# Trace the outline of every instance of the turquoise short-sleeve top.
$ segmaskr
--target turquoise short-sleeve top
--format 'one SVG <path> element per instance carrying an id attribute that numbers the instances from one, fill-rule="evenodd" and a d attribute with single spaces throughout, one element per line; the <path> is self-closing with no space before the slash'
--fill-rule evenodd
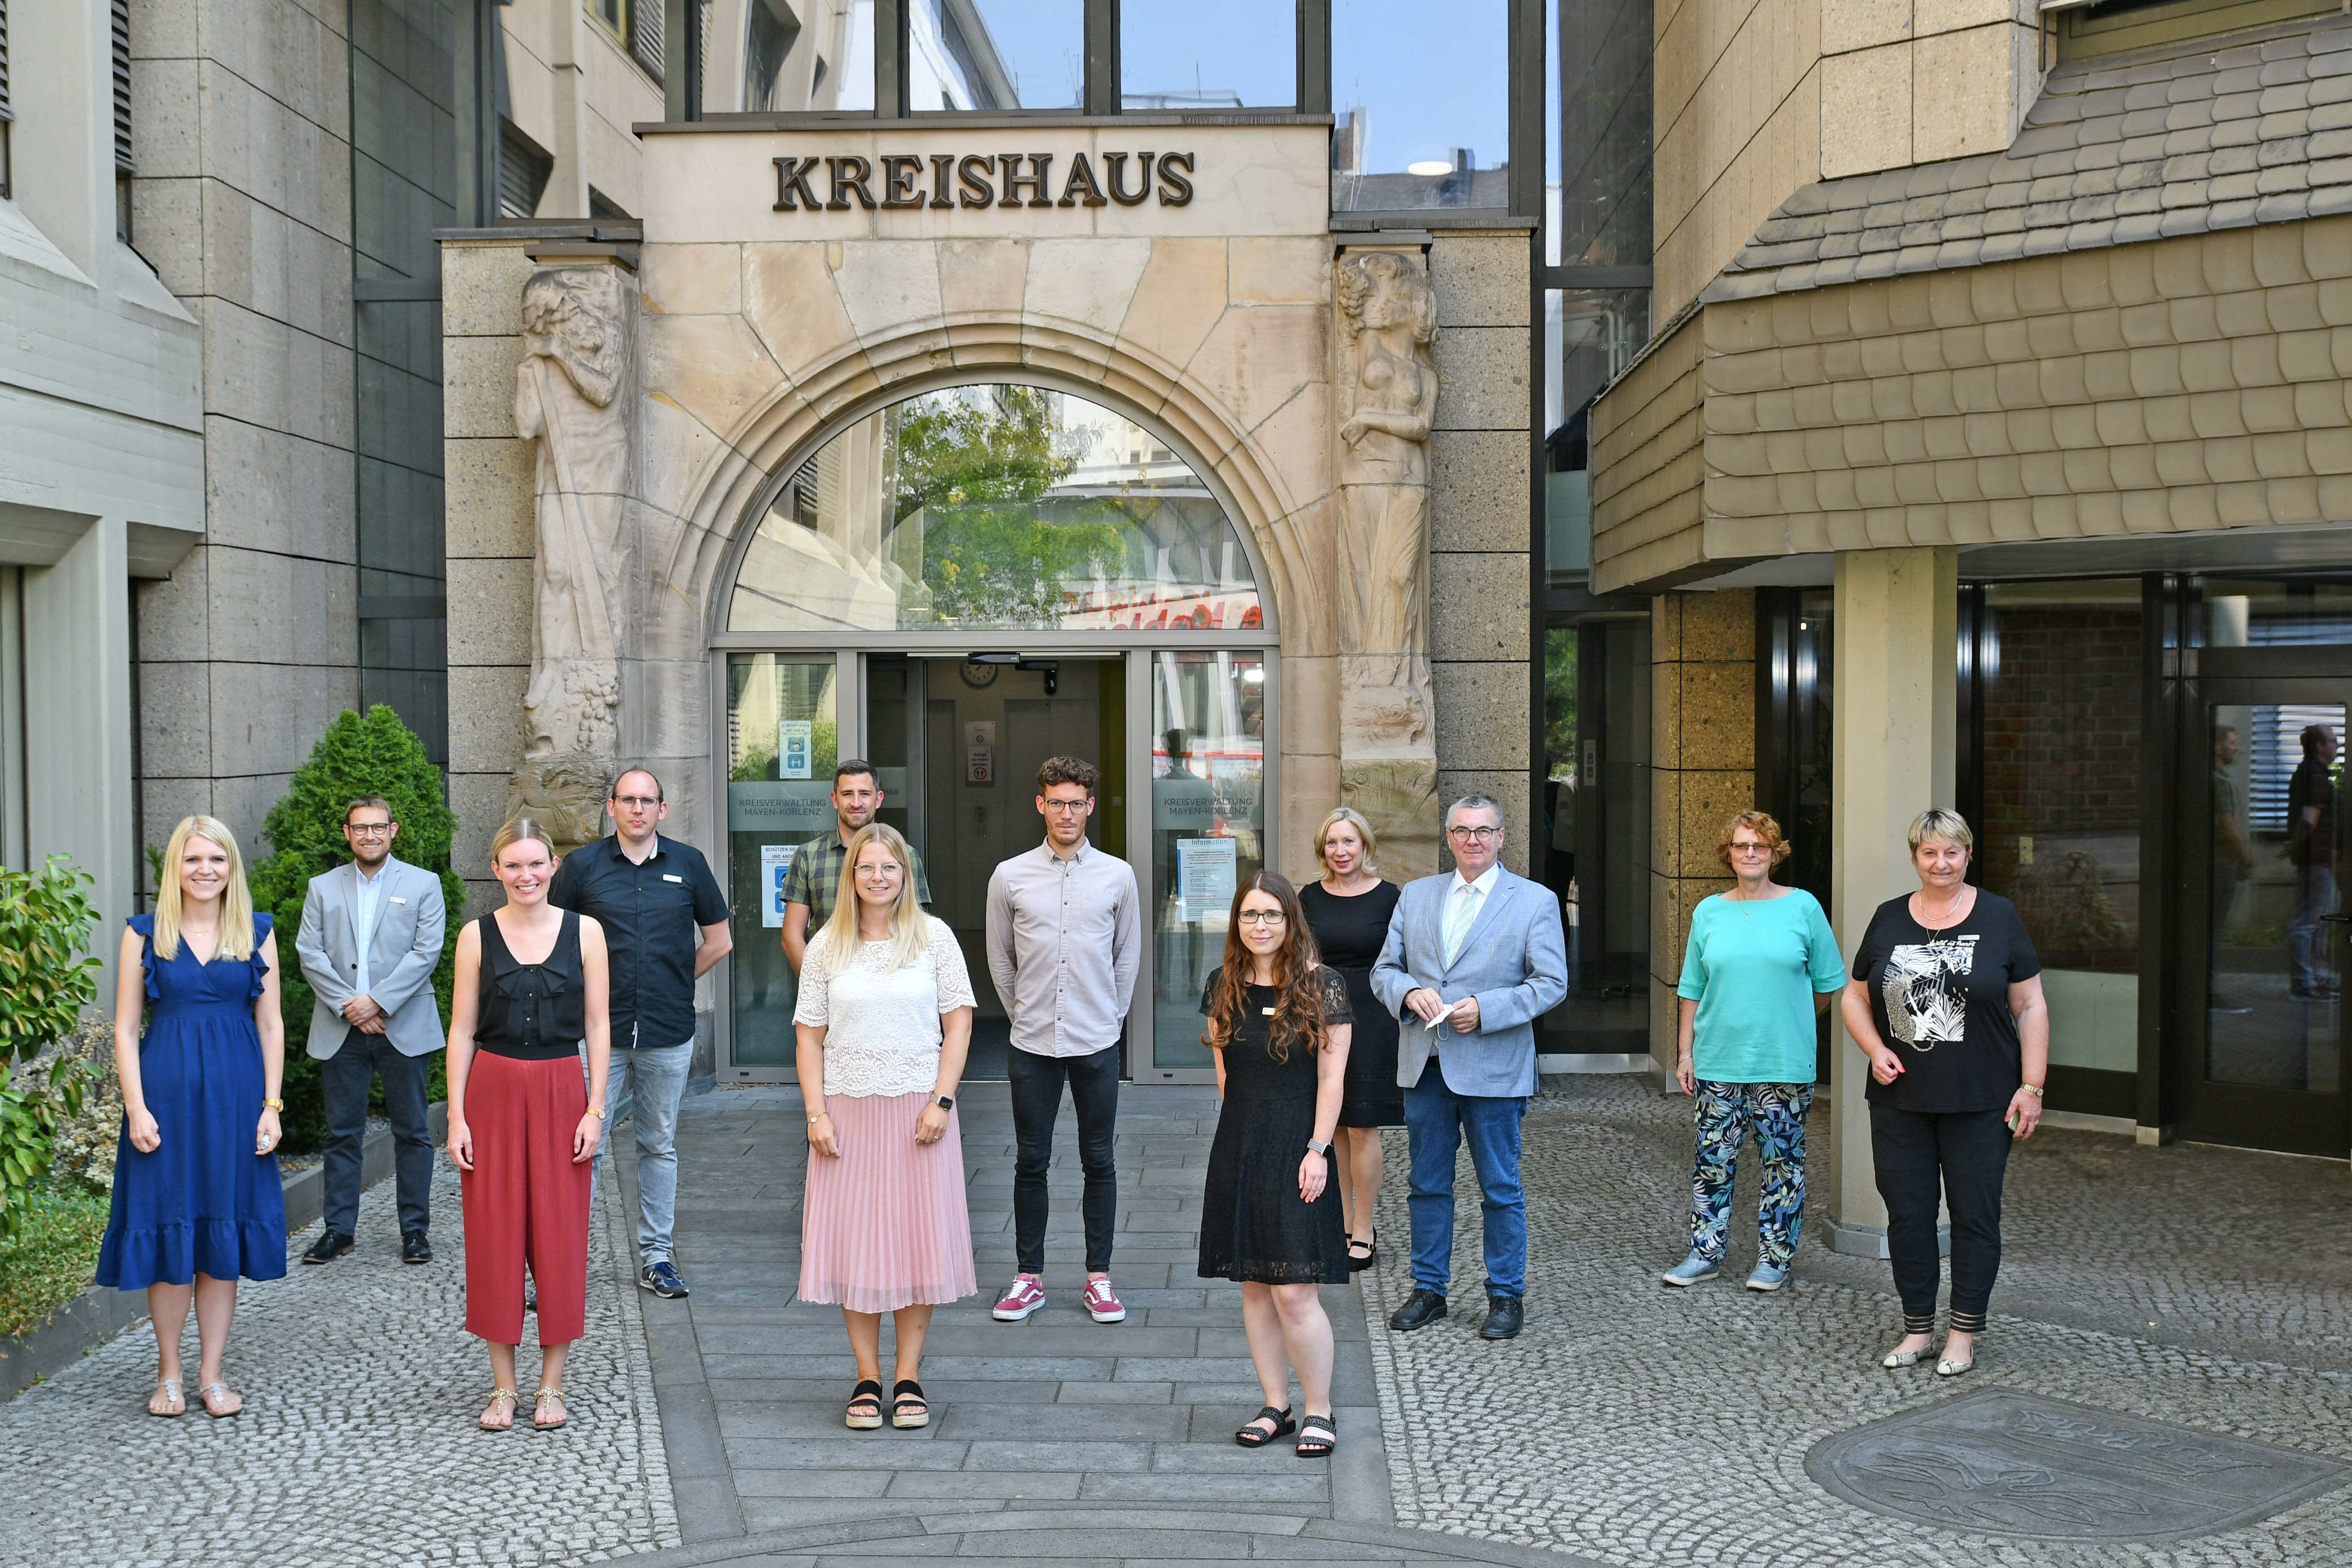
<path id="1" fill-rule="evenodd" d="M 1697 1003 L 1693 1050 L 1696 1075 L 1701 1079 L 1732 1083 L 1811 1083 L 1816 1065 L 1815 994 L 1842 989 L 1847 977 L 1834 935 L 1817 899 L 1802 889 L 1791 889 L 1773 900 L 1733 901 L 1719 894 L 1706 899 L 1695 909 L 1677 995 Z"/>

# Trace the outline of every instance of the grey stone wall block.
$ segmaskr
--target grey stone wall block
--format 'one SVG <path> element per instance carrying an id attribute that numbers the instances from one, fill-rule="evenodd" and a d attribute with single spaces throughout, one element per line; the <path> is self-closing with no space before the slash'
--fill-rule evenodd
<path id="1" fill-rule="evenodd" d="M 348 562 L 356 554 L 352 464 L 348 450 L 236 418 L 210 415 L 206 420 L 207 540 L 215 544 Z"/>
<path id="2" fill-rule="evenodd" d="M 1430 656 L 1439 661 L 1525 660 L 1528 657 L 1529 582 L 1528 559 L 1525 554 L 1436 552 L 1432 555 Z"/>
<path id="3" fill-rule="evenodd" d="M 200 68 L 194 58 L 143 59 L 133 58 L 131 73 L 134 119 L 134 158 L 138 173 L 143 177 L 166 178 L 200 174 L 202 129 Z M 22 71 L 26 62 L 19 56 L 16 68 Z"/>
<path id="4" fill-rule="evenodd" d="M 1524 432 L 1528 426 L 1530 359 L 1527 334 L 1522 328 L 1461 328 L 1441 332 L 1432 353 L 1442 384 L 1435 427 L 1440 430 L 1511 429 Z"/>
<path id="5" fill-rule="evenodd" d="M 520 301 L 523 286 L 537 267 L 520 244 L 492 245 L 451 245 L 443 248 L 443 331 L 448 337 L 517 336 L 520 330 Z"/>
<path id="6" fill-rule="evenodd" d="M 211 773 L 213 763 L 211 717 L 214 671 L 218 668 L 209 663 L 174 661 L 145 664 L 140 671 L 141 691 L 140 735 L 142 766 L 148 775 L 204 779 Z"/>
<path id="7" fill-rule="evenodd" d="M 139 584 L 137 605 L 137 655 L 143 661 L 205 658 L 209 644 L 210 605 L 205 551 L 200 548 L 188 552 L 168 579 Z"/>
<path id="8" fill-rule="evenodd" d="M 1530 715 L 1530 665 L 1524 663 L 1442 663 L 1432 666 L 1437 711 L 1437 756 L 1441 771 L 1524 769 L 1528 763 Z"/>
<path id="9" fill-rule="evenodd" d="M 336 714 L 358 704 L 357 671 L 352 666 L 326 669 L 311 664 L 224 663 L 215 665 L 209 717 L 214 766 L 219 778 L 287 775 L 301 764 Z"/>
<path id="10" fill-rule="evenodd" d="M 291 768 L 275 771 L 217 775 L 212 782 L 212 814 L 226 824 L 237 838 L 248 864 L 269 852 L 270 846 L 261 828 L 268 813 L 284 796 L 290 782 Z M 161 823 L 161 837 L 154 832 L 157 824 L 148 824 L 150 841 L 160 845 L 166 841 L 173 823 Z M 281 955 L 289 955 L 290 937 L 281 948 Z"/>
<path id="11" fill-rule="evenodd" d="M 450 778 L 450 803 L 460 820 L 452 852 L 451 865 L 470 881 L 481 880 L 496 888 L 490 870 L 490 842 L 505 818 L 508 776 L 506 773 L 453 773 Z"/>
<path id="12" fill-rule="evenodd" d="M 1438 431 L 1431 440 L 1432 547 L 1440 551 L 1524 551 L 1528 548 L 1529 442 L 1525 427 L 1517 430 Z"/>
<path id="13" fill-rule="evenodd" d="M 446 479 L 446 540 L 448 557 L 529 557 L 533 554 L 535 528 L 531 486 L 535 457 L 533 444 L 511 437 L 454 439 L 444 442 Z"/>
<path id="14" fill-rule="evenodd" d="M 447 437 L 516 437 L 513 408 L 517 371 L 522 357 L 521 338 L 514 337 L 451 338 L 445 344 L 444 436 Z"/>
<path id="15" fill-rule="evenodd" d="M 529 666 L 452 666 L 448 672 L 449 731 L 449 765 L 453 773 L 496 773 L 502 778 L 520 763 L 523 742 L 522 697 L 528 683 Z"/>
<path id="16" fill-rule="evenodd" d="M 151 262 L 165 288 L 180 297 L 204 291 L 204 194 L 209 183 L 193 178 L 151 178 L 142 175 L 133 181 L 133 226 L 140 253 Z"/>
<path id="17" fill-rule="evenodd" d="M 448 659 L 454 665 L 528 665 L 530 656 L 533 562 L 527 559 L 451 559 L 446 571 Z"/>
<path id="18" fill-rule="evenodd" d="M 320 665 L 355 665 L 354 631 L 356 571 L 350 563 L 207 544 L 212 658 L 224 660 Z"/>
<path id="19" fill-rule="evenodd" d="M 1427 261 L 1435 291 L 1440 329 L 1457 327 L 1511 327 L 1524 329 L 1530 323 L 1530 239 L 1526 234 L 1464 235 L 1442 233 L 1436 237 Z"/>

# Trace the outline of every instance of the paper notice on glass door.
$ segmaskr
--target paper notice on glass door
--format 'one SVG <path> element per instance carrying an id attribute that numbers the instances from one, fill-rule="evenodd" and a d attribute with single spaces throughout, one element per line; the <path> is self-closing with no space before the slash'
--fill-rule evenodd
<path id="1" fill-rule="evenodd" d="M 812 777 L 813 721 L 805 720 L 784 720 L 780 722 L 778 755 L 779 768 L 778 778 L 785 780 L 805 780 Z"/>
<path id="2" fill-rule="evenodd" d="M 761 847 L 761 923 L 764 928 L 780 929 L 784 923 L 784 889 L 796 846 L 767 844 Z"/>
<path id="3" fill-rule="evenodd" d="M 1237 887 L 1237 841 L 1231 837 L 1196 837 L 1178 840 L 1179 919 L 1184 922 L 1195 922 L 1228 913 Z"/>

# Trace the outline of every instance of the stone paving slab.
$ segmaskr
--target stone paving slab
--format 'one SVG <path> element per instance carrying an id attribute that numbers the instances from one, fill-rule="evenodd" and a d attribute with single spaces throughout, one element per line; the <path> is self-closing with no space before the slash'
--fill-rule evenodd
<path id="1" fill-rule="evenodd" d="M 1997 1389 L 2282 1447 L 2336 1463 L 2352 1460 L 2352 1269 L 2343 1165 L 2208 1148 L 2142 1149 L 2122 1139 L 2049 1130 L 2016 1152 L 2009 1178 L 2003 1273 L 1974 1373 L 1939 1383 L 1927 1367 L 1891 1374 L 1874 1363 L 1900 1330 L 1885 1265 L 1830 1254 L 1809 1225 L 1791 1284 L 1775 1296 L 1738 1289 L 1754 1251 L 1754 1161 L 1744 1160 L 1730 1259 L 1717 1282 L 1670 1292 L 1655 1278 L 1686 1250 L 1690 1105 L 1633 1079 L 1556 1080 L 1530 1110 L 1524 1131 L 1532 1250 L 1527 1332 L 1507 1347 L 1475 1340 L 1475 1184 L 1463 1167 L 1454 1317 L 1416 1334 L 1372 1336 L 1398 1522 L 1575 1552 L 1609 1563 L 1937 1565 L 2330 1565 L 2352 1563 L 2352 1489 L 2338 1486 L 2243 1528 L 2173 1542 L 2030 1542 L 1891 1519 L 1832 1494 L 1805 1471 L 1807 1450 L 1858 1426 Z M 1394 1304 L 1410 1286 L 1402 1258 L 1384 1247 L 1381 1268 L 1368 1273 L 1375 1310 Z M 1382 1236 L 1406 1234 L 1402 1190 L 1383 1189 Z M 1827 1129 L 1816 1121 L 1812 1169 L 1827 1169 Z M 1391 1171 L 1404 1152 L 1402 1132 L 1390 1135 Z"/>
<path id="2" fill-rule="evenodd" d="M 569 1361 L 572 1423 L 557 1433 L 483 1434 L 472 1425 L 491 1382 L 481 1343 L 463 1331 L 462 1224 L 456 1173 L 441 1161 L 433 1191 L 435 1263 L 410 1267 L 399 1262 L 394 1184 L 386 1181 L 362 1197 L 358 1251 L 322 1268 L 293 1264 L 284 1280 L 244 1283 L 224 1370 L 247 1403 L 241 1417 L 215 1422 L 195 1403 L 175 1421 L 144 1415 L 155 1367 L 152 1334 L 142 1324 L 48 1383 L 0 1407 L 0 1561 L 63 1568 L 183 1563 L 278 1568 L 573 1563 L 676 1546 L 680 1537 L 635 1291 L 626 1284 L 634 1253 L 617 1222 L 610 1175 L 597 1205 L 584 1336 Z M 198 1349 L 192 1316 L 182 1352 L 193 1374 Z M 290 1239 L 289 1260 L 317 1237 L 316 1226 Z M 536 1351 L 524 1347 L 522 1376 L 536 1373 Z"/>

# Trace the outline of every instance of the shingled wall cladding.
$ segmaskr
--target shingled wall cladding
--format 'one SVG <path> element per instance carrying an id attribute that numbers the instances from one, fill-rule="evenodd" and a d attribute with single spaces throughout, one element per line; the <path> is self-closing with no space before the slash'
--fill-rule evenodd
<path id="1" fill-rule="evenodd" d="M 2352 372 L 2352 218 L 2335 217 L 2236 229 L 1708 305 L 1609 395 L 1596 421 L 1595 589 L 1607 592 L 1654 581 L 1691 566 L 1811 552 L 2206 530 L 2352 520 L 2352 421 L 2344 382 Z M 1667 395 L 1680 364 L 1694 359 L 1702 470 L 1696 510 L 1685 493 L 1678 431 L 1685 400 Z"/>

